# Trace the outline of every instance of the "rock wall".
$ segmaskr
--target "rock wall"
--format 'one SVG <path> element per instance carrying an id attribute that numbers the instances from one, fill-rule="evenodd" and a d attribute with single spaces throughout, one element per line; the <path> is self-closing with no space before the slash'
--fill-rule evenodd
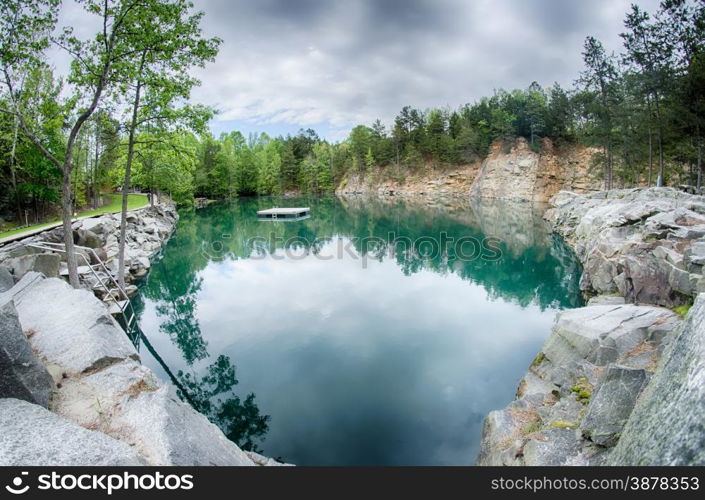
<path id="1" fill-rule="evenodd" d="M 532 150 L 525 138 L 518 138 L 508 150 L 505 142 L 497 141 L 493 144 L 470 189 L 470 195 L 474 197 L 545 202 L 561 190 L 569 190 L 577 192 L 589 192 L 601 189 L 601 181 L 594 175 L 590 173 L 590 163 L 596 150 L 579 145 L 572 145 L 557 149 L 549 139 L 544 139 L 539 153 Z"/>
<path id="2" fill-rule="evenodd" d="M 580 285 L 586 294 L 616 294 L 626 298 L 628 302 L 656 304 L 670 307 L 693 302 L 694 295 L 705 291 L 703 268 L 705 264 L 705 197 L 689 194 L 669 188 L 619 190 L 583 195 L 563 191 L 552 200 L 552 208 L 546 212 L 545 217 L 555 231 L 570 244 L 585 267 Z"/>
<path id="3" fill-rule="evenodd" d="M 27 241 L 62 241 L 60 228 L 0 248 L 0 383 L 0 465 L 28 466 L 85 465 L 151 465 L 172 466 L 241 465 L 283 465 L 278 462 L 254 453 L 245 453 L 204 416 L 179 399 L 173 389 L 140 363 L 139 355 L 123 330 L 111 315 L 101 293 L 93 285 L 90 274 L 83 269 L 81 275 L 82 289 L 73 289 L 63 280 L 55 277 L 65 274 L 65 262 L 57 255 L 26 247 Z M 127 251 L 130 281 L 145 275 L 150 267 L 150 261 L 170 236 L 178 217 L 172 206 L 159 206 L 128 213 Z M 74 223 L 74 239 L 78 245 L 93 248 L 110 269 L 116 269 L 119 220 L 113 214 Z M 46 272 L 54 278 L 48 278 L 37 270 Z"/>
<path id="4" fill-rule="evenodd" d="M 349 173 L 341 182 L 335 192 L 338 196 L 360 195 L 412 197 L 424 196 L 435 197 L 452 197 L 467 196 L 480 164 L 470 164 L 448 171 L 438 172 L 430 171 L 407 176 L 402 180 L 397 180 L 386 178 L 381 179 L 374 175 L 363 175 L 359 173 Z M 385 176 L 385 171 L 380 175 Z"/>
<path id="5" fill-rule="evenodd" d="M 623 304 L 598 304 L 558 313 L 552 332 L 519 385 L 515 400 L 504 409 L 491 412 L 485 420 L 478 465 L 603 465 L 617 441 L 638 397 L 656 368 L 660 352 L 670 340 L 674 330 L 681 322 L 679 316 L 664 308 Z"/>
<path id="6" fill-rule="evenodd" d="M 173 231 L 178 220 L 178 215 L 174 206 L 169 204 L 163 204 L 127 212 L 126 244 L 125 257 L 127 273 L 125 281 L 129 283 L 146 275 L 151 265 L 151 261 L 167 241 Z M 0 247 L 0 287 L 3 281 L 3 274 L 9 272 L 15 282 L 20 280 L 29 271 L 39 272 L 48 277 L 67 276 L 67 268 L 63 255 L 43 251 L 26 246 L 30 243 L 43 242 L 63 243 L 63 227 L 56 228 Z M 118 270 L 119 214 L 105 214 L 99 217 L 80 220 L 73 224 L 74 244 L 94 249 L 98 256 L 115 276 Z M 86 262 L 97 264 L 91 254 L 85 254 L 86 260 L 78 256 L 79 272 L 82 284 L 102 298 L 107 298 L 104 291 L 88 268 Z M 136 293 L 137 287 L 128 285 L 127 294 Z"/>
<path id="7" fill-rule="evenodd" d="M 552 200 L 552 208 L 544 215 L 556 232 L 563 236 L 584 264 L 581 286 L 588 294 L 607 294 L 591 298 L 587 307 L 558 313 L 552 332 L 519 385 L 515 400 L 502 410 L 493 411 L 486 417 L 478 465 L 705 465 L 705 296 L 702 292 L 705 243 L 705 198 L 662 187 L 580 195 L 562 192 Z M 644 304 L 669 305 L 695 303 L 684 320 L 667 308 Z"/>
<path id="8" fill-rule="evenodd" d="M 630 416 L 619 441 L 608 461 L 608 465 L 705 465 L 705 294 L 700 294 L 690 311 L 682 327 L 671 343 L 649 386 L 641 398 L 640 402 Z"/>

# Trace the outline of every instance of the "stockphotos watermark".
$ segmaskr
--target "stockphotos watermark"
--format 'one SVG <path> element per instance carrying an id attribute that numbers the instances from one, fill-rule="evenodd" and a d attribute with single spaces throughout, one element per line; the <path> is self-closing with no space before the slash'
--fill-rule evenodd
<path id="1" fill-rule="evenodd" d="M 36 483 L 29 485 L 29 472 L 22 471 L 19 475 L 13 478 L 10 484 L 5 486 L 5 490 L 11 494 L 19 496 L 33 490 L 48 491 L 90 491 L 111 494 L 118 491 L 139 491 L 162 490 L 170 491 L 183 490 L 190 490 L 194 488 L 194 479 L 192 474 L 164 474 L 158 471 L 147 473 L 140 473 L 136 474 L 128 472 L 105 474 L 78 474 L 53 472 L 36 476 Z"/>
<path id="2" fill-rule="evenodd" d="M 347 259 L 360 260 L 363 269 L 367 267 L 369 258 L 379 260 L 385 257 L 393 258 L 401 256 L 412 259 L 431 261 L 441 259 L 468 262 L 479 260 L 491 262 L 502 259 L 501 240 L 493 237 L 478 238 L 473 236 L 452 237 L 445 232 L 439 233 L 438 237 L 426 235 L 414 239 L 389 232 L 386 238 L 377 236 L 318 238 L 311 239 L 300 235 L 285 238 L 273 233 L 268 236 L 258 236 L 247 239 L 243 246 L 231 244 L 233 238 L 231 234 L 223 234 L 219 240 L 201 243 L 201 253 L 211 261 L 221 261 L 232 257 L 245 256 L 251 259 L 296 260 L 311 258 L 322 260 Z M 239 247 L 237 253 L 233 250 L 235 246 Z"/>

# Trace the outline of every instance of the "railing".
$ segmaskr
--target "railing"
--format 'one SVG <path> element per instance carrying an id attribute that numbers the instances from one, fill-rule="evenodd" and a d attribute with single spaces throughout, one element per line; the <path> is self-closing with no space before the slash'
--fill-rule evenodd
<path id="1" fill-rule="evenodd" d="M 112 299 L 123 318 L 127 331 L 128 335 L 134 335 L 138 330 L 136 323 L 136 313 L 133 305 L 126 291 L 119 283 L 93 248 L 75 245 L 73 246 L 82 252 L 75 252 L 78 257 L 82 258 L 90 272 L 95 279 L 97 285 Z M 66 254 L 65 243 L 58 243 L 41 241 L 37 242 L 26 243 L 25 246 L 42 250 Z M 85 253 L 89 254 L 97 264 L 92 264 Z M 97 273 L 96 268 L 105 276 L 105 280 Z M 118 295 L 117 299 L 115 296 L 115 291 Z"/>

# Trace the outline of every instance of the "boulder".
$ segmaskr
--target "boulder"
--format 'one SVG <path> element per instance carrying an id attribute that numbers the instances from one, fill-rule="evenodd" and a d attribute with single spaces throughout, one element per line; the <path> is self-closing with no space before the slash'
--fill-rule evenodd
<path id="1" fill-rule="evenodd" d="M 649 373 L 643 370 L 612 364 L 607 367 L 604 377 L 596 392 L 592 396 L 581 426 L 582 435 L 594 443 L 606 447 L 613 446 L 617 441 L 626 422 L 633 409 L 638 397 L 649 380 Z"/>
<path id="2" fill-rule="evenodd" d="M 556 369 L 565 368 L 572 361 L 586 360 L 600 367 L 618 360 L 641 342 L 649 338 L 652 329 L 662 329 L 666 326 L 675 327 L 680 321 L 678 315 L 664 308 L 626 304 L 613 306 L 609 305 L 592 306 L 564 311 L 558 314 L 552 335 L 548 338 L 541 351 Z M 561 385 L 562 380 L 553 380 Z"/>
<path id="3" fill-rule="evenodd" d="M 690 302 L 692 296 L 705 288 L 705 283 L 702 279 L 702 265 L 705 261 L 705 245 L 702 240 L 705 235 L 705 198 L 668 188 L 618 190 L 584 195 L 562 192 L 551 200 L 552 207 L 543 216 L 551 225 L 573 248 L 584 266 L 584 271 L 580 284 L 582 289 L 590 294 L 619 294 L 629 302 L 646 303 L 672 307 Z"/>
<path id="4" fill-rule="evenodd" d="M 573 459 L 578 456 L 581 451 L 581 444 L 578 433 L 575 429 L 567 428 L 550 428 L 541 431 L 539 436 L 535 439 L 529 439 L 523 448 L 524 465 L 531 466 L 560 466 Z"/>
<path id="5" fill-rule="evenodd" d="M 290 464 L 279 462 L 273 459 L 259 454 L 252 451 L 246 451 L 247 456 L 257 465 L 262 466 L 293 466 Z"/>
<path id="6" fill-rule="evenodd" d="M 58 277 L 59 273 L 61 258 L 59 254 L 53 253 L 44 253 L 40 254 L 30 254 L 6 260 L 4 264 L 11 269 L 16 279 L 19 279 L 29 272 L 38 272 L 43 274 L 48 277 Z"/>
<path id="7" fill-rule="evenodd" d="M 620 296 L 601 295 L 590 298 L 588 301 L 587 306 L 606 305 L 614 306 L 615 305 L 621 305 L 625 304 L 625 299 Z"/>
<path id="8" fill-rule="evenodd" d="M 30 272 L 25 275 L 10 289 L 4 292 L 0 292 L 0 304 L 3 304 L 11 300 L 16 300 L 37 284 L 45 279 L 43 274 L 35 272 Z"/>
<path id="9" fill-rule="evenodd" d="M 104 434 L 83 428 L 37 405 L 16 399 L 0 399 L 0 466 L 137 466 L 146 464 L 131 447 Z"/>
<path id="10" fill-rule="evenodd" d="M 127 358 L 138 359 L 138 354 L 126 335 L 109 313 L 105 305 L 86 289 L 73 289 L 61 279 L 46 279 L 36 282 L 15 299 L 20 321 L 24 328 L 34 330 L 30 343 L 38 354 L 50 362 L 61 366 L 68 372 L 79 373 L 99 368 Z"/>
<path id="11" fill-rule="evenodd" d="M 608 465 L 647 465 L 651 466 L 674 465 L 705 465 L 705 294 L 700 294 L 682 324 L 664 352 L 660 363 L 651 381 L 630 416 L 622 432 L 621 437 L 608 460 Z"/>
<path id="12" fill-rule="evenodd" d="M 9 269 L 4 266 L 0 266 L 0 293 L 4 292 L 8 290 L 14 286 L 14 279 Z"/>
<path id="13" fill-rule="evenodd" d="M 127 359 L 120 362 L 115 363 L 99 371 L 82 376 L 72 376 L 62 379 L 61 387 L 56 390 L 52 404 L 53 411 L 85 427 L 112 434 L 118 439 L 124 439 L 124 433 L 114 434 L 111 424 L 111 417 L 118 411 L 122 402 L 132 395 L 137 395 L 140 391 L 154 390 L 161 384 L 152 372 L 135 360 Z"/>
<path id="14" fill-rule="evenodd" d="M 93 232 L 89 230 L 81 228 L 77 230 L 78 238 L 76 242 L 77 245 L 91 248 L 96 249 L 101 248 L 104 243 L 103 239 Z"/>
<path id="15" fill-rule="evenodd" d="M 17 398 L 47 407 L 54 387 L 53 380 L 45 368 L 37 359 L 32 351 L 22 330 L 13 301 L 7 300 L 4 304 L 0 302 L 0 398 Z"/>
<path id="16" fill-rule="evenodd" d="M 121 431 L 151 465 L 168 466 L 249 466 L 256 465 L 236 444 L 226 438 L 222 431 L 204 416 L 179 399 L 170 388 L 163 386 L 153 390 L 142 391 L 120 403 L 120 411 L 113 415 L 112 425 Z"/>

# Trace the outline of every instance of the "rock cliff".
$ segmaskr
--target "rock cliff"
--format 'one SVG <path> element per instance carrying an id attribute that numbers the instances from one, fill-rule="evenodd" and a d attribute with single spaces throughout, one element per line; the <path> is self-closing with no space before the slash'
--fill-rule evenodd
<path id="1" fill-rule="evenodd" d="M 564 237 L 585 265 L 580 286 L 592 297 L 586 307 L 558 313 L 552 332 L 520 383 L 515 399 L 505 409 L 491 412 L 485 419 L 479 465 L 705 465 L 705 295 L 702 291 L 705 238 L 705 198 L 665 188 L 652 188 L 580 195 L 560 192 L 545 215 L 555 231 Z M 695 301 L 684 319 L 662 305 L 690 304 Z"/>
<path id="2" fill-rule="evenodd" d="M 543 139 L 540 152 L 533 152 L 525 138 L 518 138 L 512 145 L 498 141 L 493 144 L 478 173 L 470 190 L 470 195 L 474 197 L 545 202 L 561 190 L 568 190 L 582 193 L 601 190 L 601 181 L 590 172 L 590 166 L 595 150 L 581 145 L 574 145 L 558 148 L 548 139 Z"/>
<path id="3" fill-rule="evenodd" d="M 582 193 L 601 190 L 602 183 L 591 171 L 591 160 L 596 150 L 580 145 L 568 145 L 557 148 L 548 138 L 542 141 L 540 153 L 533 151 L 524 137 L 511 141 L 495 141 L 484 161 L 466 165 L 450 170 L 438 171 L 430 169 L 396 178 L 392 167 L 365 174 L 354 172 L 345 176 L 336 190 L 338 196 L 356 195 L 393 196 L 409 197 L 420 196 L 434 197 L 465 196 L 523 201 L 547 202 L 550 198 L 561 190 L 569 190 Z"/>
<path id="4" fill-rule="evenodd" d="M 552 208 L 546 212 L 545 217 L 555 231 L 573 247 L 584 268 L 580 286 L 588 294 L 618 294 L 630 302 L 655 304 L 669 307 L 691 303 L 695 294 L 705 291 L 703 268 L 705 264 L 705 197 L 684 193 L 671 188 L 650 188 L 619 190 L 583 195 L 565 192 L 558 195 L 552 200 Z"/>
<path id="5" fill-rule="evenodd" d="M 48 253 L 26 246 L 28 242 L 61 241 L 63 231 L 59 228 L 7 245 L 0 249 L 0 424 L 0 465 L 28 466 L 85 465 L 138 465 L 185 466 L 226 465 L 283 465 L 274 460 L 255 454 L 247 454 L 227 438 L 219 428 L 179 398 L 173 389 L 140 363 L 139 355 L 125 333 L 109 312 L 104 296 L 91 280 L 87 267 L 80 268 L 82 289 L 73 289 L 58 276 L 65 274 L 65 263 L 58 254 Z M 129 213 L 127 239 L 128 281 L 144 276 L 150 268 L 150 261 L 170 237 L 178 217 L 172 206 L 157 206 Z M 74 239 L 78 245 L 93 248 L 110 270 L 115 270 L 119 223 L 114 215 L 74 223 Z"/>
<path id="6" fill-rule="evenodd" d="M 387 178 L 386 171 L 371 175 L 356 173 L 349 173 L 341 182 L 335 193 L 340 196 L 359 195 L 411 197 L 426 196 L 435 198 L 467 196 L 480 164 L 471 164 L 446 171 L 429 171 L 406 176 L 402 179 Z"/>

